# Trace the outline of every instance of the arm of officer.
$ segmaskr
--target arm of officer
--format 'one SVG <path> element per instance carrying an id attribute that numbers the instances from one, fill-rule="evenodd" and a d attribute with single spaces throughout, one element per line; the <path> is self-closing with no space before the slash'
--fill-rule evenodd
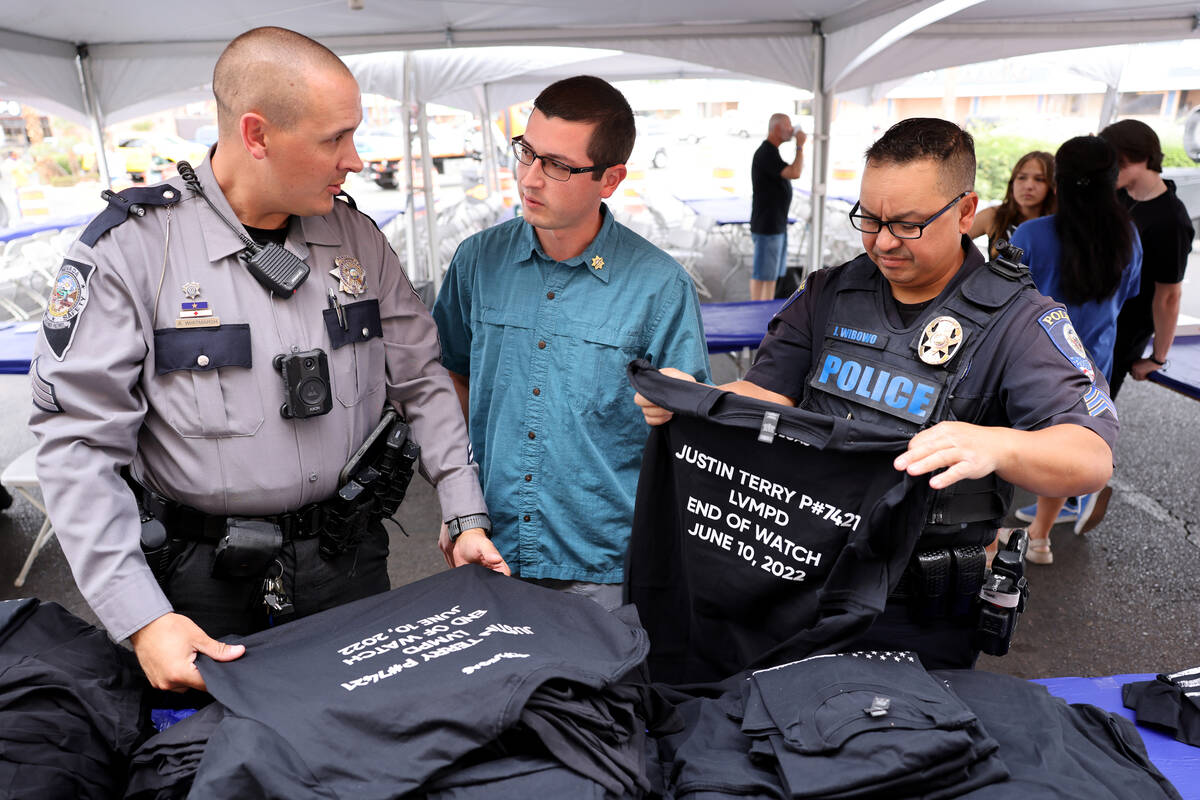
<path id="1" fill-rule="evenodd" d="M 1060 497 L 1077 495 L 1100 490 L 1112 475 L 1112 452 L 1107 442 L 1096 432 L 1080 425 L 1066 423 L 1028 431 L 947 421 L 923 430 L 913 437 L 906 452 L 895 458 L 894 466 L 913 475 L 921 475 L 944 469 L 929 479 L 931 488 L 943 489 L 964 478 L 980 478 L 994 472 L 1003 479 L 1040 496 Z"/>
<path id="2" fill-rule="evenodd" d="M 784 395 L 770 391 L 745 380 L 739 380 L 720 385 L 717 388 L 738 394 L 794 408 L 795 401 Z M 647 424 L 654 426 L 664 424 L 673 417 L 673 412 L 656 405 L 639 393 L 635 393 L 634 401 L 641 408 Z M 664 367 L 659 371 L 665 376 L 688 381 L 697 382 L 693 376 L 672 367 Z"/>
<path id="3" fill-rule="evenodd" d="M 56 292 L 35 347 L 31 375 L 34 403 L 29 425 L 39 440 L 37 471 L 55 531 L 83 596 L 114 640 L 130 639 L 152 683 L 160 689 L 193 686 L 200 675 L 187 672 L 196 652 L 221 653 L 202 632 L 162 648 L 161 625 L 149 630 L 158 620 L 173 617 L 200 631 L 189 620 L 174 614 L 140 550 L 140 519 L 134 498 L 119 469 L 135 460 L 138 433 L 149 407 L 139 381 L 149 352 L 148 331 L 153 328 L 151 303 L 127 284 L 122 246 L 137 252 L 137 236 L 129 230 L 106 234 L 94 250 L 78 242 L 73 244 L 56 283 Z"/>

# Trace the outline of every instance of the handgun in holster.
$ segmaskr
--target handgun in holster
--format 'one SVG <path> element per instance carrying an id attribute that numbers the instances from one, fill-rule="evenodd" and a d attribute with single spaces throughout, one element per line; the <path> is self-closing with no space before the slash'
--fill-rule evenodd
<path id="1" fill-rule="evenodd" d="M 991 568 L 979 593 L 980 611 L 976 635 L 976 645 L 982 652 L 995 656 L 1003 656 L 1008 652 L 1019 616 L 1025 609 L 1028 598 L 1028 582 L 1024 575 L 1024 559 L 1028 544 L 1028 532 L 1024 529 L 1017 529 L 1012 532 L 1006 545 L 996 553 Z"/>

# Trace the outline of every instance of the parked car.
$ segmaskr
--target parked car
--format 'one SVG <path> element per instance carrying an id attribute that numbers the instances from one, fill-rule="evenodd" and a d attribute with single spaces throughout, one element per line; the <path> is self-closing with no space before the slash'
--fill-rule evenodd
<path id="1" fill-rule="evenodd" d="M 207 148 L 202 144 L 169 134 L 149 134 L 120 141 L 116 153 L 124 160 L 124 169 L 134 183 L 145 183 L 152 173 L 162 173 L 175 163 L 184 159 L 195 165 L 207 155 Z"/>

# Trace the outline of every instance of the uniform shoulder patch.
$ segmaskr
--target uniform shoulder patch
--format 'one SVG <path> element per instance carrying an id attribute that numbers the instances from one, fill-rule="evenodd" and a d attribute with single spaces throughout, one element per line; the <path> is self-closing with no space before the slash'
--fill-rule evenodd
<path id="1" fill-rule="evenodd" d="M 1095 368 L 1080 338 L 1074 328 L 1065 308 L 1055 307 L 1041 314 L 1038 321 L 1061 354 L 1093 382 L 1095 381 Z"/>
<path id="2" fill-rule="evenodd" d="M 54 384 L 46 379 L 41 375 L 39 365 L 40 357 L 36 357 L 31 364 L 30 371 L 33 403 L 38 408 L 48 413 L 62 413 L 64 410 L 57 397 Z"/>
<path id="3" fill-rule="evenodd" d="M 802 278 L 799 286 L 776 313 L 776 317 L 785 310 L 802 295 L 807 287 L 808 275 Z"/>
<path id="4" fill-rule="evenodd" d="M 64 258 L 51 290 L 42 322 L 43 333 L 52 352 L 57 360 L 62 361 L 71 346 L 79 320 L 88 303 L 88 281 L 95 270 L 95 266 Z"/>

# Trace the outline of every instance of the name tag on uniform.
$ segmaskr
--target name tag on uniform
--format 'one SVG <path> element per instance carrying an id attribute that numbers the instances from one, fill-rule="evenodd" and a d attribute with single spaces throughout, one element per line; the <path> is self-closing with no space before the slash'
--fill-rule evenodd
<path id="1" fill-rule="evenodd" d="M 812 387 L 847 400 L 914 423 L 924 423 L 936 405 L 943 387 L 939 384 L 889 365 L 845 357 L 825 350 L 819 358 L 818 367 L 809 383 Z"/>

